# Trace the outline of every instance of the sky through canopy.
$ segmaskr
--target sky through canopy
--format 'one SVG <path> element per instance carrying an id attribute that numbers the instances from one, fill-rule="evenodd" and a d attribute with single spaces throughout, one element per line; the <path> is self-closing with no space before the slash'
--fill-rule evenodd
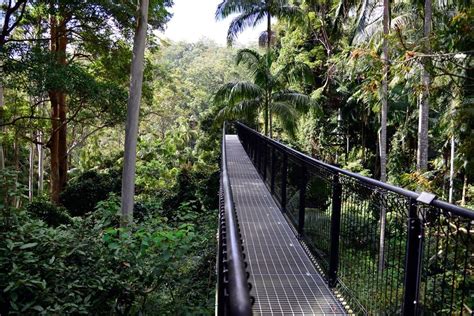
<path id="1" fill-rule="evenodd" d="M 227 28 L 234 17 L 230 17 L 222 21 L 216 21 L 215 16 L 216 9 L 221 0 L 175 0 L 172 10 L 173 16 L 166 28 L 164 36 L 173 41 L 178 41 L 195 42 L 203 38 L 208 38 L 222 45 L 226 45 Z M 265 30 L 265 24 L 263 23 L 254 28 L 250 28 L 240 34 L 236 44 L 241 44 L 256 43 L 261 32 Z"/>

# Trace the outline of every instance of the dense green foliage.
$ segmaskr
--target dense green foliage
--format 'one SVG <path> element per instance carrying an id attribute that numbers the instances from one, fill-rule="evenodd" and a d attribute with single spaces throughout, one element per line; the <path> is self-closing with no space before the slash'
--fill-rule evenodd
<path id="1" fill-rule="evenodd" d="M 215 212 L 208 211 L 198 215 L 195 208 L 183 203 L 178 210 L 180 219 L 169 222 L 156 209 L 150 210 L 149 216 L 129 230 L 117 228 L 119 201 L 114 195 L 107 200 L 99 203 L 94 213 L 82 218 L 74 218 L 72 223 L 49 228 L 43 220 L 32 219 L 28 213 L 2 214 L 0 257 L 0 284 L 4 285 L 0 299 L 1 312 L 7 314 L 41 313 L 74 314 L 135 314 L 140 311 L 163 314 L 186 314 L 192 312 L 207 313 L 212 310 L 212 291 L 214 284 L 213 270 L 215 245 L 210 237 L 215 233 Z M 43 213 L 49 209 L 43 206 Z"/>
<path id="2" fill-rule="evenodd" d="M 422 31 L 425 15 L 422 2 L 391 1 L 391 22 L 389 36 L 383 36 L 381 1 L 335 1 L 303 0 L 273 1 L 223 0 L 216 10 L 219 19 L 237 13 L 229 28 L 228 39 L 232 43 L 242 30 L 266 19 L 268 25 L 260 40 L 267 48 L 228 49 L 207 41 L 192 43 L 168 43 L 152 35 L 170 19 L 171 0 L 151 0 L 150 25 L 146 54 L 136 167 L 136 190 L 133 226 L 120 228 L 120 191 L 124 144 L 124 125 L 132 52 L 132 39 L 137 20 L 135 2 L 18 0 L 0 4 L 0 51 L 0 314 L 147 314 L 151 315 L 212 314 L 214 309 L 215 261 L 219 174 L 218 159 L 220 124 L 225 119 L 238 119 L 321 160 L 378 179 L 381 175 L 380 138 L 382 99 L 388 97 L 388 181 L 412 190 L 432 191 L 439 197 L 467 207 L 474 207 L 474 75 L 472 57 L 474 12 L 469 2 L 438 2 L 433 4 L 432 33 L 426 37 Z M 355 203 L 345 208 L 342 235 L 354 264 L 353 280 L 368 297 L 376 296 L 382 307 L 384 293 L 372 293 L 362 284 L 366 274 L 354 272 L 362 264 L 376 269 L 378 231 L 383 217 L 373 204 L 358 209 Z M 316 178 L 308 182 L 308 217 L 315 227 L 329 227 L 331 205 L 329 184 Z M 430 92 L 428 170 L 417 169 L 419 105 L 428 86 Z M 388 246 L 403 244 L 405 219 L 387 209 Z M 329 244 L 320 228 L 307 232 L 325 251 Z M 428 273 L 436 282 L 447 268 L 431 263 Z M 389 41 L 389 70 L 386 74 L 382 54 L 382 39 Z M 442 244 L 432 244 L 433 258 L 447 250 L 451 261 L 453 250 Z M 388 258 L 388 270 L 397 281 L 403 276 L 392 268 L 401 264 Z M 426 230 L 436 235 L 436 225 L 450 225 L 448 216 Z M 434 302 L 432 313 L 443 313 L 443 302 Z M 296 211 L 297 195 L 288 197 L 288 206 Z M 289 185 L 296 185 L 299 176 L 290 170 Z M 382 81 L 387 74 L 388 95 L 384 96 Z M 421 80 L 427 73 L 431 77 L 428 85 Z"/>
<path id="3" fill-rule="evenodd" d="M 215 109 L 210 108 L 213 92 L 226 81 L 242 79 L 233 63 L 233 50 L 219 47 L 209 41 L 193 44 L 178 43 L 166 45 L 148 54 L 146 74 L 151 81 L 147 82 L 145 102 L 142 113 L 138 151 L 136 190 L 137 198 L 134 209 L 134 225 L 127 229 L 119 228 L 122 153 L 121 142 L 122 125 L 100 128 L 72 148 L 70 158 L 72 167 L 68 184 L 61 195 L 61 206 L 56 206 L 40 196 L 30 203 L 26 202 L 27 166 L 20 166 L 18 174 L 8 165 L 1 175 L 5 185 L 0 187 L 2 196 L 8 195 L 8 206 L 2 206 L 0 214 L 0 239 L 7 241 L 0 244 L 0 314 L 7 314 L 163 314 L 212 314 L 214 309 L 215 261 L 219 175 L 218 162 L 219 126 L 214 124 Z M 28 146 L 18 152 L 18 160 L 27 160 Z M 7 96 L 16 92 L 8 87 L 5 91 Z M 15 104 L 7 103 L 8 108 L 15 109 Z M 39 179 L 35 171 L 34 182 Z M 13 207 L 15 201 L 20 207 Z"/>
<path id="4" fill-rule="evenodd" d="M 71 181 L 61 195 L 61 204 L 66 208 L 72 216 L 82 216 L 87 213 L 92 212 L 97 203 L 107 198 L 110 193 L 118 193 L 120 190 L 121 177 L 119 172 L 111 172 L 107 174 L 99 174 L 94 171 L 87 171 Z"/>
<path id="5" fill-rule="evenodd" d="M 270 106 L 268 115 L 265 111 L 256 112 L 260 108 L 258 87 L 230 82 L 216 93 L 216 101 L 229 103 L 225 113 L 227 118 L 240 118 L 252 124 L 257 120 L 257 127 L 264 131 L 268 116 L 275 119 L 269 133 L 320 159 L 375 178 L 380 178 L 380 164 L 379 141 L 382 92 L 382 79 L 384 75 L 382 52 L 382 3 L 372 1 L 348 2 L 343 1 L 329 2 L 304 0 L 278 2 L 285 7 L 296 6 L 294 13 L 299 12 L 298 18 L 279 20 L 273 27 L 276 34 L 270 51 L 264 54 L 272 56 L 271 61 L 262 64 L 268 68 L 267 73 L 298 74 L 297 78 L 287 76 L 276 82 L 257 74 L 260 68 L 256 62 L 250 64 L 256 81 L 271 82 L 271 88 L 294 90 L 310 96 L 314 109 L 296 117 L 287 110 L 278 115 L 283 106 Z M 423 3 L 396 1 L 391 4 L 391 23 L 388 38 L 389 54 L 387 152 L 388 181 L 411 189 L 431 191 L 441 198 L 448 200 L 451 185 L 453 193 L 452 201 L 467 206 L 472 205 L 472 148 L 473 128 L 472 120 L 473 98 L 472 46 L 474 42 L 472 27 L 473 10 L 465 3 L 439 3 L 433 6 L 432 32 L 428 39 L 419 31 L 423 26 Z M 429 89 L 429 119 L 428 170 L 417 170 L 418 113 L 423 86 L 421 77 L 425 68 L 431 77 Z M 223 1 L 216 14 L 224 12 L 249 12 L 249 23 L 243 23 L 239 28 L 252 27 L 253 7 L 244 1 Z M 231 26 L 228 34 L 238 34 Z M 452 177 L 450 168 L 451 160 L 453 164 Z M 430 50 L 425 49 L 428 41 Z M 451 148 L 455 152 L 451 158 Z"/>

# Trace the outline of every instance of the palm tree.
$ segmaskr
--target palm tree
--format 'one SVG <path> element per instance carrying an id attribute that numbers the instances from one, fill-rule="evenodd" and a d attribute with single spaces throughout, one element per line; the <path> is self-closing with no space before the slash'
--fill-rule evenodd
<path id="1" fill-rule="evenodd" d="M 426 59 L 423 64 L 422 77 L 422 82 L 423 88 L 420 102 L 419 113 L 417 160 L 417 171 L 422 172 L 427 171 L 428 159 L 428 143 L 429 115 L 429 94 L 431 77 L 427 69 L 429 65 L 429 59 Z M 425 0 L 424 7 L 424 29 L 425 47 L 426 53 L 429 53 L 430 47 L 430 41 L 429 39 L 431 32 L 432 4 L 431 0 Z"/>
<path id="2" fill-rule="evenodd" d="M 247 27 L 254 27 L 259 23 L 266 20 L 267 24 L 267 30 L 260 35 L 260 42 L 266 42 L 267 49 L 269 50 L 274 36 L 271 29 L 271 18 L 276 17 L 280 19 L 288 19 L 293 20 L 299 18 L 301 13 L 299 7 L 293 5 L 289 5 L 287 0 L 223 0 L 218 6 L 215 15 L 217 19 L 223 19 L 229 16 L 237 13 L 239 15 L 233 19 L 229 26 L 227 38 L 228 43 L 232 44 L 240 33 Z"/>
<path id="3" fill-rule="evenodd" d="M 296 20 L 302 16 L 299 6 L 289 5 L 287 0 L 223 0 L 218 6 L 216 12 L 216 19 L 223 19 L 233 14 L 240 14 L 233 19 L 229 26 L 227 40 L 230 46 L 239 34 L 247 27 L 254 27 L 259 23 L 266 19 L 267 29 L 259 37 L 259 43 L 261 47 L 266 45 L 267 51 L 267 57 L 270 57 L 270 53 L 271 45 L 275 38 L 271 26 L 271 18 L 276 17 L 280 19 Z M 272 110 L 268 108 L 264 115 L 269 118 L 270 132 L 270 138 L 272 135 Z M 265 119 L 266 125 L 268 120 Z M 268 65 L 270 63 L 267 59 Z"/>
<path id="4" fill-rule="evenodd" d="M 224 85 L 216 92 L 214 102 L 219 105 L 224 105 L 218 116 L 222 118 L 234 118 L 239 117 L 254 118 L 259 112 L 263 112 L 264 118 L 264 131 L 265 135 L 269 135 L 269 111 L 274 112 L 279 119 L 284 128 L 291 134 L 295 131 L 296 125 L 296 119 L 299 114 L 308 110 L 312 104 L 311 99 L 306 95 L 293 90 L 285 89 L 285 84 L 300 73 L 303 66 L 294 64 L 281 69 L 273 74 L 271 68 L 273 57 L 272 53 L 261 55 L 256 51 L 249 49 L 243 49 L 238 51 L 236 59 L 237 65 L 242 64 L 248 68 L 253 78 L 253 82 L 244 81 L 238 82 L 231 82 Z"/>

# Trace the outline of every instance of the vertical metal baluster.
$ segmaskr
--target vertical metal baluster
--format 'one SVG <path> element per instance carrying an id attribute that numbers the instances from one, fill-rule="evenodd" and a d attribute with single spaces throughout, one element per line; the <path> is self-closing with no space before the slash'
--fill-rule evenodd
<path id="1" fill-rule="evenodd" d="M 454 252 L 454 257 L 452 263 L 452 277 L 450 286 L 451 286 L 450 310 L 449 313 L 451 316 L 453 313 L 453 307 L 455 304 L 454 300 L 455 292 L 456 272 L 458 269 L 458 263 L 457 263 L 459 244 L 460 243 L 459 238 L 460 227 L 459 224 L 459 218 L 456 218 L 455 223 L 455 230 L 456 232 L 454 236 L 455 241 Z M 454 220 L 450 219 L 448 219 L 452 222 Z"/>
<path id="2" fill-rule="evenodd" d="M 328 279 L 329 279 L 328 285 L 332 288 L 336 286 L 337 282 L 337 276 L 339 261 L 339 240 L 340 232 L 341 210 L 341 205 L 342 187 L 339 181 L 339 176 L 336 172 L 333 177 L 332 209 L 331 219 L 330 256 Z"/>
<path id="3" fill-rule="evenodd" d="M 281 206 L 282 212 L 286 212 L 286 206 L 287 194 L 286 190 L 287 182 L 287 174 L 288 158 L 287 154 L 284 152 L 282 152 L 283 156 L 282 175 L 281 195 Z"/>
<path id="4" fill-rule="evenodd" d="M 298 226 L 298 232 L 300 236 L 301 237 L 304 233 L 305 210 L 306 200 L 306 196 L 307 174 L 307 169 L 304 163 L 305 162 L 301 162 L 300 172 L 299 195 L 299 205 Z"/>
<path id="5" fill-rule="evenodd" d="M 464 301 L 467 294 L 466 292 L 469 292 L 468 286 L 466 284 L 466 280 L 468 272 L 468 264 L 470 255 L 469 254 L 469 245 L 471 245 L 471 233 L 468 233 L 466 237 L 464 258 L 464 265 L 462 279 L 462 293 L 460 307 L 461 305 L 461 312 L 464 308 Z M 469 232 L 471 231 L 471 222 L 473 221 L 469 221 L 467 227 L 466 231 Z"/>
<path id="6" fill-rule="evenodd" d="M 420 284 L 422 251 L 423 235 L 423 225 L 417 213 L 417 201 L 411 198 L 409 209 L 408 228 L 406 248 L 405 274 L 404 283 L 404 292 L 403 315 L 417 315 L 419 303 L 419 290 Z"/>
<path id="7" fill-rule="evenodd" d="M 275 193 L 275 186 L 276 168 L 276 151 L 274 147 L 275 146 L 272 146 L 271 155 L 271 192 L 273 196 Z"/>
<path id="8" fill-rule="evenodd" d="M 267 173 L 267 144 L 265 140 L 263 140 L 263 173 L 262 177 L 263 177 L 264 184 L 266 183 Z"/>

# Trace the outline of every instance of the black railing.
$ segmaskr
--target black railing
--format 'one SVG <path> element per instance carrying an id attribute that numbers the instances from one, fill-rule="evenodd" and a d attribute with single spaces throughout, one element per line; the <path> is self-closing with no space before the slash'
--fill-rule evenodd
<path id="1" fill-rule="evenodd" d="M 474 304 L 474 263 L 473 254 L 474 212 L 436 199 L 433 195 L 425 193 L 419 194 L 350 172 L 319 161 L 260 134 L 242 124 L 236 123 L 238 134 L 244 147 L 273 196 L 315 259 L 329 285 L 345 299 L 348 308 L 357 314 L 452 315 L 471 315 Z"/>
<path id="2" fill-rule="evenodd" d="M 225 136 L 226 127 L 224 122 L 222 140 L 222 151 L 220 189 L 220 200 L 218 248 L 217 269 L 218 278 L 217 291 L 217 315 L 252 315 L 251 309 L 250 284 L 248 280 L 249 275 L 246 271 L 246 265 L 241 238 L 240 230 L 232 196 L 232 191 L 227 168 Z"/>

